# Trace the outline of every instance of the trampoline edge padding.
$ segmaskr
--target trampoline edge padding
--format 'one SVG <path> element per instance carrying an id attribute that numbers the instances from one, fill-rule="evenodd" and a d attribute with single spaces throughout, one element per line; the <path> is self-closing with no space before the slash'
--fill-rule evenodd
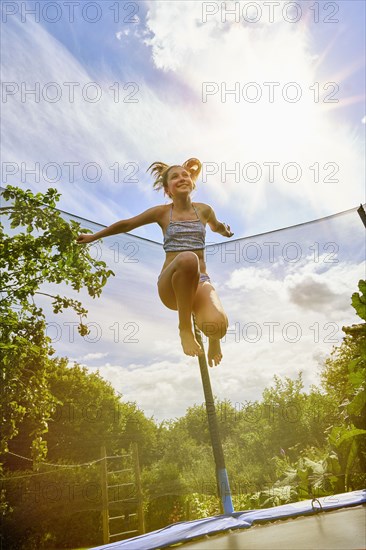
<path id="1" fill-rule="evenodd" d="M 325 513 L 329 511 L 366 504 L 366 489 L 302 501 L 269 508 L 237 512 L 231 514 L 215 516 L 202 519 L 176 523 L 155 531 L 129 539 L 124 540 L 92 548 L 91 550 L 154 550 L 168 547 L 174 544 L 192 542 L 197 538 L 209 536 L 234 530 L 248 529 L 254 525 L 268 523 L 276 521 Z"/>

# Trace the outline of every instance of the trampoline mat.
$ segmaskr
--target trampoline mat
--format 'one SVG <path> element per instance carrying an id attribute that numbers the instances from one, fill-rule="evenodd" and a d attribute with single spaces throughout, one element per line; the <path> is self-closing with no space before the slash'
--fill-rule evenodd
<path id="1" fill-rule="evenodd" d="M 205 538 L 179 546 L 183 550 L 245 550 L 340 550 L 360 550 L 366 548 L 366 506 L 358 506 L 350 508 L 320 513 L 310 516 L 303 516 L 292 519 L 280 520 L 264 525 L 255 525 L 249 529 L 242 529 Z"/>

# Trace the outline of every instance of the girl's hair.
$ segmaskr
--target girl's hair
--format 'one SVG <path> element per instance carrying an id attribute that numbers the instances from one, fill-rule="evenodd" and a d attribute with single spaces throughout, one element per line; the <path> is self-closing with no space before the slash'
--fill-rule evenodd
<path id="1" fill-rule="evenodd" d="M 163 188 L 165 192 L 167 192 L 168 184 L 168 173 L 171 168 L 179 166 L 177 165 L 168 165 L 162 162 L 153 162 L 146 171 L 150 171 L 155 178 L 154 182 L 153 187 L 158 191 Z M 190 158 L 181 165 L 183 167 L 190 173 L 191 178 L 193 182 L 193 189 L 196 187 L 195 183 L 200 173 L 202 168 L 202 164 L 198 159 L 194 158 Z"/>

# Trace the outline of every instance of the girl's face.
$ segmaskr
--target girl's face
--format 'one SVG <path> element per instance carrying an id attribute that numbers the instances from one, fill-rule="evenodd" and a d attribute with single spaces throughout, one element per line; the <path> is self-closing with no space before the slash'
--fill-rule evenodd
<path id="1" fill-rule="evenodd" d="M 189 194 L 193 189 L 193 182 L 190 173 L 184 168 L 180 166 L 174 166 L 168 171 L 167 193 L 171 198 L 177 195 Z"/>

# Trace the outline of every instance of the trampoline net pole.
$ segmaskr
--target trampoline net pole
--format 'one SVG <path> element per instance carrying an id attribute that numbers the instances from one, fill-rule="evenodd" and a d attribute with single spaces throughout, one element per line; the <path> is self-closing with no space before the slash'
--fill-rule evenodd
<path id="1" fill-rule="evenodd" d="M 229 514 L 234 512 L 231 495 L 230 487 L 226 469 L 224 455 L 219 430 L 214 400 L 212 392 L 206 357 L 205 353 L 198 357 L 204 393 L 210 435 L 213 452 L 216 468 L 216 477 L 221 506 L 224 514 Z M 196 324 L 194 316 L 192 314 L 195 336 L 197 341 L 203 350 L 204 349 L 201 334 Z"/>
<path id="2" fill-rule="evenodd" d="M 360 204 L 360 206 L 357 211 L 365 227 L 366 227 L 366 213 L 364 209 L 362 204 Z"/>

